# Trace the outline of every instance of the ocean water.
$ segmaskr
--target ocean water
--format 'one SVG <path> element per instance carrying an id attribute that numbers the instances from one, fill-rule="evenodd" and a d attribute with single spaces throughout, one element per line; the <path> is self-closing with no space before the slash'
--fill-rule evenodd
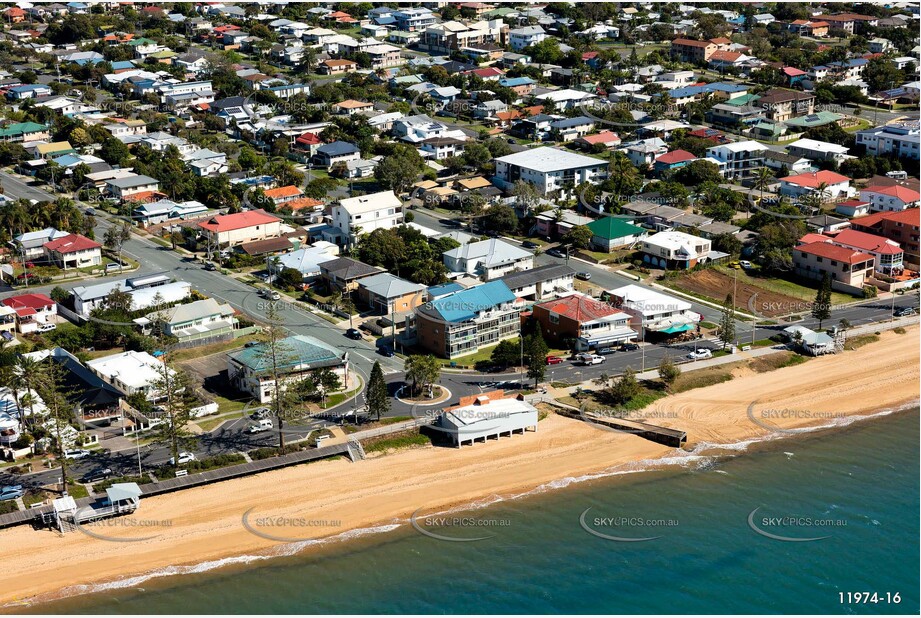
<path id="1" fill-rule="evenodd" d="M 428 536 L 405 524 L 387 532 L 370 533 L 289 556 L 257 559 L 204 572 L 135 580 L 113 588 L 17 611 L 76 613 L 370 613 L 792 613 L 917 614 L 919 610 L 919 411 L 910 410 L 792 439 L 755 445 L 736 445 L 734 453 L 719 457 L 687 457 L 684 467 L 585 481 L 449 516 L 476 518 L 444 525 L 418 518 L 421 529 L 448 538 L 490 537 L 476 541 L 451 541 Z M 849 603 L 848 593 L 877 593 L 876 602 Z"/>

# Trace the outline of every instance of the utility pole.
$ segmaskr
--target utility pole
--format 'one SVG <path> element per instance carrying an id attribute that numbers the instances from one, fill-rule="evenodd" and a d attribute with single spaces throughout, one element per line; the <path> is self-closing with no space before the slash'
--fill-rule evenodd
<path id="1" fill-rule="evenodd" d="M 523 334 L 521 325 L 519 325 L 520 356 L 520 384 L 523 385 L 524 383 L 524 373 L 523 352 L 524 342 L 523 338 Z"/>

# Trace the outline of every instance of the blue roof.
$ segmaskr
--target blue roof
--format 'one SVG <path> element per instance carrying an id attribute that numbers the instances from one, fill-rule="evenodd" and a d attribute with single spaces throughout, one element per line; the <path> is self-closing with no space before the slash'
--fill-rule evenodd
<path id="1" fill-rule="evenodd" d="M 497 280 L 466 289 L 436 300 L 429 303 L 430 307 L 438 313 L 446 322 L 462 322 L 475 318 L 478 312 L 506 303 L 512 303 L 516 298 L 504 282 Z"/>
<path id="2" fill-rule="evenodd" d="M 120 61 L 112 62 L 111 66 L 113 70 L 127 69 L 134 68 L 136 65 L 132 61 L 128 60 L 123 60 L 125 61 Z"/>
<path id="3" fill-rule="evenodd" d="M 689 96 L 695 96 L 710 92 L 725 92 L 730 93 L 747 91 L 747 87 L 737 84 L 719 82 L 698 86 L 691 86 L 674 89 L 668 92 L 669 96 L 676 98 L 681 98 Z"/>
<path id="4" fill-rule="evenodd" d="M 499 84 L 504 87 L 514 87 L 518 86 L 534 84 L 535 82 L 531 78 L 525 77 L 518 77 L 516 78 L 504 78 L 499 80 Z"/>
<path id="5" fill-rule="evenodd" d="M 53 159 L 53 162 L 61 166 L 67 166 L 75 164 L 79 164 L 82 160 L 81 158 L 73 155 L 68 154 Z"/>
<path id="6" fill-rule="evenodd" d="M 431 297 L 441 296 L 463 290 L 463 286 L 457 283 L 447 283 L 445 284 L 437 285 L 429 287 L 427 291 Z"/>

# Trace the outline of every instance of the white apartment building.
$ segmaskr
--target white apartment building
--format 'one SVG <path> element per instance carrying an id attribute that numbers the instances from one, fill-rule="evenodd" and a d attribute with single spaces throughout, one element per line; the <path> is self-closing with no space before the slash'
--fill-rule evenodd
<path id="1" fill-rule="evenodd" d="M 717 161 L 722 175 L 727 178 L 741 178 L 753 175 L 753 171 L 764 165 L 764 152 L 768 149 L 758 142 L 751 140 L 734 142 L 713 147 L 707 149 L 707 157 Z"/>
<path id="2" fill-rule="evenodd" d="M 556 191 L 574 188 L 584 182 L 593 182 L 602 180 L 607 174 L 607 161 L 555 148 L 539 147 L 495 159 L 495 178 L 500 187 L 508 189 L 521 179 L 534 185 L 542 196 Z"/>
<path id="3" fill-rule="evenodd" d="M 377 229 L 388 229 L 398 226 L 403 223 L 403 209 L 401 200 L 391 190 L 372 194 L 343 199 L 331 208 L 331 223 L 349 237 L 351 242 L 355 242 L 359 233 L 369 233 Z"/>

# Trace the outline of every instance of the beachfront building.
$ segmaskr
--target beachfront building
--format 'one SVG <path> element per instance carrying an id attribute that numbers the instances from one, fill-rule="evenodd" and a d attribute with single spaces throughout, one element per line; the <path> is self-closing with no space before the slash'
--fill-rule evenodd
<path id="1" fill-rule="evenodd" d="M 302 335 L 296 335 L 281 339 L 278 343 L 278 348 L 284 351 L 280 358 L 276 358 L 276 370 L 281 382 L 279 388 L 284 389 L 290 384 L 308 377 L 312 372 L 322 369 L 329 369 L 339 377 L 345 387 L 348 388 L 348 353 L 339 350 L 313 337 Z M 268 403 L 274 399 L 275 381 L 273 376 L 271 352 L 265 342 L 233 352 L 228 355 L 227 366 L 229 380 L 233 386 L 255 398 L 260 403 Z"/>
<path id="2" fill-rule="evenodd" d="M 641 250 L 643 254 L 643 262 L 652 266 L 668 269 L 688 269 L 700 263 L 705 263 L 710 259 L 711 249 L 711 241 L 701 237 L 675 231 L 664 231 L 641 239 Z"/>
<path id="3" fill-rule="evenodd" d="M 507 395 L 501 390 L 461 398 L 459 405 L 446 408 L 436 421 L 436 428 L 450 436 L 454 446 L 459 447 L 465 444 L 472 444 L 518 433 L 522 434 L 527 430 L 536 431 L 538 426 L 538 410 L 518 395 Z"/>
<path id="4" fill-rule="evenodd" d="M 921 206 L 921 194 L 917 191 L 901 185 L 895 184 L 887 186 L 874 185 L 861 190 L 860 193 L 861 199 L 868 201 L 870 205 L 870 210 L 876 212 L 897 212 Z"/>
<path id="5" fill-rule="evenodd" d="M 921 227 L 921 209 L 916 208 L 910 210 L 895 212 L 886 212 L 878 213 L 852 220 L 851 224 L 853 229 L 884 237 L 899 244 L 904 252 L 904 263 L 905 267 L 914 271 L 921 269 L 921 243 L 919 239 Z"/>
<path id="6" fill-rule="evenodd" d="M 631 316 L 629 324 L 632 329 L 643 336 L 644 340 L 652 336 L 668 336 L 694 330 L 702 319 L 701 315 L 691 310 L 690 303 L 635 284 L 632 284 L 605 292 L 609 302 L 615 307 Z"/>
<path id="7" fill-rule="evenodd" d="M 516 297 L 502 281 L 493 281 L 442 296 L 416 308 L 416 335 L 419 346 L 443 358 L 454 358 L 475 353 L 482 347 L 492 346 L 503 340 L 518 337 L 520 330 L 520 306 L 516 301 Z"/>
<path id="8" fill-rule="evenodd" d="M 562 297 L 534 305 L 533 310 L 533 317 L 540 325 L 543 335 L 549 342 L 582 351 L 604 347 L 635 339 L 638 333 L 629 327 L 630 315 L 608 304 L 581 293 L 573 292 Z"/>
<path id="9" fill-rule="evenodd" d="M 802 277 L 822 281 L 826 274 L 830 275 L 832 289 L 855 295 L 863 294 L 863 289 L 873 275 L 875 259 L 872 255 L 851 249 L 834 245 L 822 240 L 797 246 L 793 250 L 794 273 Z"/>
<path id="10" fill-rule="evenodd" d="M 176 372 L 166 367 L 162 361 L 146 352 L 138 351 L 128 351 L 94 359 L 87 362 L 86 367 L 107 383 L 128 395 L 143 394 L 148 401 L 154 402 L 165 396 L 161 386 L 168 377 L 175 380 Z"/>

